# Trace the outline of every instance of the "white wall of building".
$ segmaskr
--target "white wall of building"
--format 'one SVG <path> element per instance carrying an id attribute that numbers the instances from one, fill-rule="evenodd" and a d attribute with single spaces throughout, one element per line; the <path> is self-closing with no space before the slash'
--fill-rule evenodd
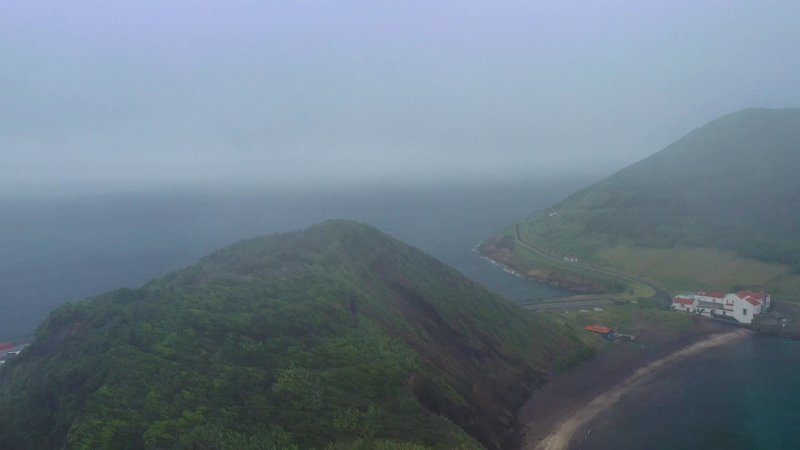
<path id="1" fill-rule="evenodd" d="M 684 294 L 679 297 L 694 299 L 694 301 L 691 305 L 687 305 L 673 302 L 672 307 L 677 310 L 693 313 L 699 313 L 705 316 L 718 316 L 731 317 L 741 323 L 752 324 L 754 320 L 754 316 L 765 312 L 769 305 L 770 299 L 769 294 L 765 298 L 764 303 L 753 304 L 749 301 L 740 297 L 735 293 L 730 293 L 720 297 L 704 295 L 706 292 L 700 291 L 704 294 L 695 293 L 691 294 Z M 712 308 L 704 307 L 700 302 L 712 303 L 720 308 Z"/>

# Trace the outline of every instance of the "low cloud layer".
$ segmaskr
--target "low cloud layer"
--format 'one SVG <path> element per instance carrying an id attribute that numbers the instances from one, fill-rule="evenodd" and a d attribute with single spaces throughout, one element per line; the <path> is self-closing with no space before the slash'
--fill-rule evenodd
<path id="1" fill-rule="evenodd" d="M 753 106 L 800 106 L 800 57 L 795 47 L 800 40 L 800 3 L 795 1 L 517 2 L 212 2 L 183 0 L 167 2 L 141 1 L 16 2 L 4 5 L 0 17 L 0 179 L 5 187 L 68 183 L 142 184 L 239 181 L 281 185 L 509 178 L 561 173 L 610 172 L 658 150 L 691 129 L 726 113 Z"/>

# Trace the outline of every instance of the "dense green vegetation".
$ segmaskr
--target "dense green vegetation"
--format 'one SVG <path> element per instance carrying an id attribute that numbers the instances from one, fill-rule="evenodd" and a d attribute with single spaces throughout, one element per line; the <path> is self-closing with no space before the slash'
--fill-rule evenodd
<path id="1" fill-rule="evenodd" d="M 514 411 L 546 374 L 590 353 L 568 325 L 526 311 L 494 295 L 430 257 L 370 227 L 346 221 L 332 221 L 298 232 L 244 241 L 205 257 L 199 264 L 148 283 L 140 289 L 123 289 L 57 309 L 39 329 L 30 348 L 0 369 L 0 448 L 150 449 L 165 448 L 224 449 L 448 449 L 497 448 L 508 433 Z"/>
<path id="2" fill-rule="evenodd" d="M 749 109 L 726 116 L 695 130 L 661 151 L 573 195 L 553 207 L 534 216 L 521 226 L 525 239 L 561 253 L 606 263 L 626 254 L 624 248 L 675 249 L 709 248 L 727 251 L 733 255 L 785 266 L 790 271 L 800 271 L 800 172 L 800 109 Z M 615 254 L 602 254 L 609 249 L 615 249 Z"/>

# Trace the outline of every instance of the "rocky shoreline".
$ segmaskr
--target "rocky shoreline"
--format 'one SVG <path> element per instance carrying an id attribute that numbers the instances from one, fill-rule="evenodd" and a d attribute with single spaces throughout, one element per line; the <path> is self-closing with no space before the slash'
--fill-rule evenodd
<path id="1" fill-rule="evenodd" d="M 498 244 L 493 240 L 484 241 L 475 246 L 473 250 L 487 260 L 513 275 L 540 283 L 569 290 L 579 294 L 592 294 L 606 292 L 603 287 L 583 279 L 572 273 L 541 268 L 521 267 L 513 261 L 513 253 L 508 249 Z"/>

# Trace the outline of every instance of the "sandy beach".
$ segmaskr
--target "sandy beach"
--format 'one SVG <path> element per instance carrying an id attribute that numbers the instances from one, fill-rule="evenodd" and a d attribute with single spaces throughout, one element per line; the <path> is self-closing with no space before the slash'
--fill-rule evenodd
<path id="1" fill-rule="evenodd" d="M 751 333 L 744 329 L 713 335 L 702 341 L 691 345 L 670 355 L 649 364 L 639 369 L 632 375 L 605 393 L 596 397 L 565 420 L 560 422 L 552 434 L 535 446 L 535 450 L 559 450 L 567 448 L 575 435 L 599 413 L 610 408 L 627 392 L 636 384 L 665 366 L 714 347 L 729 343 L 733 340 L 747 336 Z"/>
<path id="2" fill-rule="evenodd" d="M 569 371 L 559 375 L 532 396 L 520 412 L 518 422 L 522 431 L 515 442 L 506 447 L 515 449 L 536 450 L 565 449 L 589 431 L 592 421 L 598 414 L 611 408 L 621 397 L 665 367 L 718 346 L 749 336 L 750 332 L 743 329 L 736 329 L 705 321 L 698 321 L 691 331 L 677 336 L 673 333 L 647 332 L 635 343 L 628 344 L 618 343 L 591 360 Z"/>

